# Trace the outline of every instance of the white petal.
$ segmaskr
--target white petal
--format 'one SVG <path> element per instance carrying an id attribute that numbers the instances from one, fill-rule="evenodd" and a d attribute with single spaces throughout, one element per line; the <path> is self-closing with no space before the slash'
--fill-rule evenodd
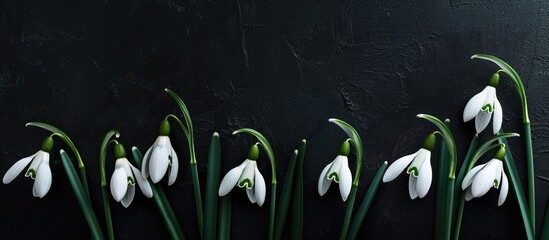
<path id="1" fill-rule="evenodd" d="M 252 204 L 255 204 L 256 203 L 255 194 L 255 188 L 250 189 L 246 188 L 246 192 L 249 199 Z"/>
<path id="2" fill-rule="evenodd" d="M 48 162 L 44 161 L 39 166 L 34 184 L 33 188 L 34 188 L 38 197 L 43 198 L 48 192 L 51 186 L 52 182 L 52 175 L 50 167 Z"/>
<path id="3" fill-rule="evenodd" d="M 417 183 L 416 190 L 419 197 L 419 198 L 423 198 L 428 192 L 430 188 L 432 180 L 432 171 L 430 163 L 430 151 L 428 151 L 428 153 L 426 157 L 428 159 L 425 159 L 423 165 L 421 166 L 419 175 L 417 178 Z"/>
<path id="4" fill-rule="evenodd" d="M 495 98 L 494 109 L 493 128 L 493 134 L 497 134 L 501 128 L 502 124 L 502 120 L 503 114 L 501 105 L 496 96 Z"/>
<path id="5" fill-rule="evenodd" d="M 118 203 L 123 198 L 126 193 L 128 187 L 128 183 L 127 176 L 123 168 L 116 168 L 111 178 L 110 185 L 110 186 L 111 193 L 113 197 Z"/>
<path id="6" fill-rule="evenodd" d="M 474 197 L 480 197 L 486 194 L 494 184 L 494 180 L 498 177 L 496 176 L 497 170 L 497 163 L 494 161 L 500 161 L 492 159 L 487 164 L 482 170 L 478 172 L 472 183 L 471 187 L 471 191 Z"/>
<path id="7" fill-rule="evenodd" d="M 498 199 L 498 206 L 500 206 L 505 202 L 508 192 L 509 186 L 507 177 L 504 171 L 502 171 L 502 177 L 501 188 L 500 193 Z"/>
<path id="8" fill-rule="evenodd" d="M 149 171 L 151 179 L 153 183 L 157 183 L 163 178 L 167 171 L 169 164 L 169 156 L 171 152 L 164 146 L 157 145 L 152 151 L 151 156 L 149 162 Z"/>
<path id="9" fill-rule="evenodd" d="M 473 180 L 476 175 L 486 164 L 483 164 L 476 166 L 467 172 L 462 182 L 461 188 L 464 190 L 472 184 Z"/>
<path id="10" fill-rule="evenodd" d="M 416 151 L 418 152 L 408 155 L 404 156 L 398 159 L 391 164 L 386 171 L 384 175 L 383 180 L 384 183 L 389 182 L 395 179 L 398 175 L 402 173 L 407 166 L 408 166 L 418 153 L 420 151 Z"/>
<path id="11" fill-rule="evenodd" d="M 148 178 L 150 174 L 149 173 L 149 169 L 148 164 L 149 166 L 150 155 L 155 144 L 153 144 L 147 151 L 144 156 L 143 159 L 141 167 L 141 170 L 143 178 Z"/>
<path id="12" fill-rule="evenodd" d="M 463 118 L 464 122 L 468 122 L 472 119 L 478 114 L 482 107 L 486 98 L 488 86 L 484 90 L 479 93 L 475 95 L 469 100 L 464 109 L 463 116 Z"/>
<path id="13" fill-rule="evenodd" d="M 45 152 L 41 150 L 37 152 L 25 174 L 25 177 L 30 177 L 33 179 L 35 179 L 37 171 L 37 170 L 45 157 Z M 49 153 L 47 153 L 48 157 L 48 161 L 49 159 Z"/>
<path id="14" fill-rule="evenodd" d="M 412 200 L 418 197 L 418 194 L 416 190 L 417 180 L 417 178 L 412 175 L 414 174 L 410 174 L 409 177 L 409 194 Z"/>
<path id="15" fill-rule="evenodd" d="M 465 200 L 468 201 L 469 201 L 475 197 L 472 194 L 471 189 L 470 187 L 466 189 L 465 192 Z"/>
<path id="16" fill-rule="evenodd" d="M 3 178 L 3 183 L 6 184 L 10 183 L 18 175 L 22 172 L 25 167 L 29 164 L 36 154 L 32 155 L 24 158 L 17 161 L 6 173 Z"/>
<path id="17" fill-rule="evenodd" d="M 344 201 L 346 201 L 350 193 L 352 185 L 352 175 L 348 165 L 348 161 L 346 158 L 343 162 L 339 175 L 340 179 L 339 186 L 340 193 L 343 200 Z"/>
<path id="18" fill-rule="evenodd" d="M 328 180 L 327 175 L 327 174 L 329 170 L 333 164 L 333 162 L 332 162 L 326 166 L 321 173 L 319 178 L 318 185 L 318 191 L 320 196 L 323 196 L 328 190 L 330 186 L 332 181 Z"/>
<path id="19" fill-rule="evenodd" d="M 33 185 L 32 192 L 34 197 L 38 197 L 38 195 L 34 186 Z"/>
<path id="20" fill-rule="evenodd" d="M 493 114 L 487 111 L 480 111 L 476 117 L 475 120 L 475 124 L 476 132 L 479 133 L 483 131 L 488 125 L 490 121 L 492 115 Z"/>
<path id="21" fill-rule="evenodd" d="M 128 208 L 132 201 L 133 201 L 135 194 L 135 185 L 129 185 L 126 193 L 124 196 L 120 201 L 125 208 Z"/>
<path id="22" fill-rule="evenodd" d="M 143 193 L 147 198 L 152 198 L 153 196 L 152 188 L 151 187 L 148 180 L 144 178 L 143 178 L 141 173 L 137 168 L 130 164 L 131 169 L 139 187 Z"/>
<path id="23" fill-rule="evenodd" d="M 265 200 L 266 194 L 266 188 L 265 181 L 262 175 L 259 171 L 257 167 L 255 169 L 254 192 L 255 192 L 255 198 L 259 206 L 262 206 Z"/>
<path id="24" fill-rule="evenodd" d="M 169 176 L 168 185 L 171 186 L 176 180 L 178 174 L 179 168 L 179 163 L 177 155 L 170 143 L 171 154 L 171 158 L 172 158 L 169 172 Z"/>
<path id="25" fill-rule="evenodd" d="M 218 195 L 220 196 L 224 196 L 230 192 L 234 187 L 237 183 L 243 170 L 247 163 L 245 160 L 242 164 L 232 169 L 226 174 L 222 180 L 218 191 Z"/>

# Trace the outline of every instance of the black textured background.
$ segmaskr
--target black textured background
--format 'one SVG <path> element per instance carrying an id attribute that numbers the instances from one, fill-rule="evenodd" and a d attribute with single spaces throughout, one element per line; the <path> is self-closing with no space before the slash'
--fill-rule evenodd
<path id="1" fill-rule="evenodd" d="M 262 131 L 276 150 L 282 179 L 290 154 L 301 139 L 307 138 L 308 146 L 305 162 L 305 239 L 338 239 L 346 204 L 341 201 L 337 188 L 333 188 L 321 199 L 315 189 L 321 169 L 334 158 L 345 135 L 326 119 L 337 116 L 359 129 L 365 145 L 366 159 L 358 196 L 362 196 L 380 164 L 415 151 L 427 133 L 434 130 L 434 126 L 414 116 L 421 112 L 452 119 L 460 161 L 474 132 L 473 123 L 462 124 L 462 111 L 468 99 L 483 89 L 496 66 L 488 62 L 468 59 L 474 53 L 488 53 L 503 58 L 522 75 L 530 104 L 536 168 L 536 174 L 548 177 L 547 102 L 549 3 L 542 1 L 483 1 L 461 0 L 439 1 L 263 1 L 253 0 L 219 1 L 145 1 L 133 0 L 89 1 L 45 1 L 9 0 L 0 2 L 0 170 L 1 176 L 16 160 L 36 152 L 47 133 L 41 129 L 23 127 L 27 121 L 42 121 L 54 124 L 70 135 L 82 154 L 86 165 L 95 209 L 102 223 L 103 219 L 97 159 L 99 140 L 108 129 L 115 128 L 122 132 L 122 141 L 128 148 L 133 145 L 148 149 L 156 137 L 159 121 L 168 113 L 180 114 L 176 105 L 162 89 L 167 86 L 179 93 L 190 109 L 195 125 L 199 172 L 203 184 L 208 143 L 212 133 L 218 130 L 222 139 L 223 156 L 222 175 L 242 161 L 253 138 L 230 135 L 235 128 L 250 127 Z M 8 185 L 0 185 L 0 233 L 3 239 L 77 239 L 89 236 L 88 228 L 56 154 L 52 161 L 53 187 L 44 199 L 32 198 L 32 180 L 21 177 Z M 423 200 L 409 200 L 406 177 L 402 176 L 395 181 L 381 186 L 360 234 L 362 239 L 432 239 L 434 221 L 435 184 Z M 491 190 L 487 196 L 467 202 L 462 229 L 462 239 L 521 239 L 524 234 L 516 200 L 511 192 L 503 207 L 497 207 L 497 191 Z M 148 239 L 169 237 L 153 201 L 139 193 L 128 210 L 112 200 L 115 230 L 119 239 Z M 176 185 L 165 189 L 188 238 L 197 239 L 194 201 L 183 134 L 175 130 L 172 136 L 183 164 Z M 243 191 L 233 192 L 233 239 L 264 239 L 267 233 L 269 189 L 266 204 L 260 208 L 249 203 Z M 504 129 L 522 132 L 519 98 L 509 78 L 503 77 L 497 93 L 504 109 Z M 547 200 L 549 183 L 537 178 L 537 225 L 539 230 Z M 522 138 L 510 140 L 521 176 L 525 177 L 524 142 Z M 266 179 L 270 179 L 269 165 L 263 155 L 258 164 Z M 113 157 L 107 160 L 107 172 L 112 173 Z"/>

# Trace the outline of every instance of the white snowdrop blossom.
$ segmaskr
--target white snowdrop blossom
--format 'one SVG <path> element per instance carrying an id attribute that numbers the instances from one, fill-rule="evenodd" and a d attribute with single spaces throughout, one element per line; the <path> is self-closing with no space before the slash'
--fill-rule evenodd
<path id="1" fill-rule="evenodd" d="M 482 132 L 488 125 L 493 114 L 493 126 L 492 130 L 494 135 L 500 130 L 502 125 L 503 113 L 501 105 L 496 95 L 496 88 L 499 82 L 499 74 L 494 74 L 489 82 L 488 86 L 485 87 L 483 91 L 473 96 L 468 102 L 465 107 L 463 114 L 463 118 L 464 122 L 468 122 L 474 118 L 476 131 L 478 133 Z"/>
<path id="2" fill-rule="evenodd" d="M 411 199 L 421 198 L 425 197 L 429 190 L 432 182 L 432 170 L 430 160 L 431 156 L 431 152 L 434 147 L 436 139 L 435 134 L 430 134 L 425 140 L 423 146 L 416 152 L 412 154 L 404 156 L 398 159 L 391 164 L 386 171 L 383 177 L 383 182 L 386 183 L 393 180 L 407 168 L 406 174 L 409 174 L 409 194 Z"/>

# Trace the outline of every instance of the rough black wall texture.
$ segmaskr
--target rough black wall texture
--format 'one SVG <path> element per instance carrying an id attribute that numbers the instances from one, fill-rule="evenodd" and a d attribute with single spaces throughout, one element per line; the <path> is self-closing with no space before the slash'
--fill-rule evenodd
<path id="1" fill-rule="evenodd" d="M 549 127 L 547 123 L 549 48 L 547 40 L 549 24 L 548 1 L 292 1 L 260 1 L 246 0 L 218 1 L 143 1 L 127 0 L 105 1 L 49 1 L 9 0 L 0 2 L 0 171 L 2 175 L 17 160 L 36 151 L 47 132 L 23 126 L 27 121 L 46 121 L 64 129 L 73 139 L 83 155 L 98 218 L 103 220 L 97 159 L 100 137 L 111 128 L 120 129 L 125 146 L 135 145 L 145 150 L 155 140 L 160 119 L 169 113 L 179 113 L 176 105 L 163 91 L 164 86 L 172 88 L 186 101 L 194 119 L 200 175 L 203 184 L 207 146 L 211 134 L 217 130 L 222 138 L 223 174 L 242 161 L 252 138 L 245 136 L 232 136 L 230 132 L 239 127 L 251 127 L 265 133 L 277 152 L 280 175 L 284 173 L 290 154 L 301 139 L 306 138 L 309 144 L 305 165 L 305 239 L 333 239 L 338 238 L 346 204 L 341 201 L 337 189 L 332 189 L 321 199 L 316 191 L 317 179 L 323 167 L 336 156 L 338 145 L 346 137 L 336 126 L 327 124 L 328 117 L 338 117 L 354 125 L 362 135 L 367 153 L 359 195 L 363 195 L 379 165 L 416 150 L 426 134 L 434 129 L 432 125 L 415 117 L 416 113 L 427 113 L 452 120 L 461 161 L 474 131 L 473 123 L 462 124 L 462 112 L 467 100 L 482 89 L 496 68 L 492 63 L 468 59 L 473 53 L 488 53 L 498 56 L 514 66 L 523 78 L 530 104 L 537 175 L 549 176 L 547 160 Z M 4 239 L 42 238 L 77 239 L 90 234 L 58 158 L 52 161 L 54 178 L 51 190 L 44 199 L 32 198 L 32 180 L 19 178 L 9 185 L 0 185 L 0 232 Z M 360 234 L 365 239 L 432 239 L 434 220 L 435 187 L 423 200 L 410 200 L 407 191 L 407 177 L 381 186 Z M 487 196 L 467 202 L 462 229 L 462 239 L 522 239 L 522 225 L 516 200 L 511 193 L 503 207 L 496 207 L 498 191 L 491 191 Z M 112 201 L 115 228 L 119 239 L 148 239 L 169 237 L 153 201 L 138 194 L 128 210 Z M 234 239 L 264 239 L 267 232 L 268 202 L 261 208 L 249 203 L 243 190 L 233 193 L 233 222 L 232 235 Z M 188 238 L 198 237 L 188 165 L 183 164 L 177 183 L 166 191 Z M 497 93 L 504 109 L 504 129 L 522 132 L 519 98 L 509 79 L 504 76 Z M 548 183 L 537 178 L 537 225 L 539 230 L 549 192 Z M 511 144 L 520 173 L 525 177 L 524 139 L 512 139 Z M 181 159 L 187 154 L 183 135 L 177 131 L 173 136 Z M 266 179 L 270 178 L 269 164 L 263 159 L 258 163 Z M 107 171 L 112 172 L 113 162 L 111 157 L 107 162 Z"/>

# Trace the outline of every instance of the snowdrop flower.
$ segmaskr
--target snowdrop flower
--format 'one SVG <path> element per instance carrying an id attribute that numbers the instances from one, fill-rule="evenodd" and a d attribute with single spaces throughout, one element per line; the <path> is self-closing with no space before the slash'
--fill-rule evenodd
<path id="1" fill-rule="evenodd" d="M 118 142 L 115 146 L 115 156 L 117 159 L 115 165 L 115 170 L 112 176 L 110 184 L 110 188 L 112 196 L 117 202 L 121 202 L 126 209 L 131 203 L 135 195 L 135 185 L 136 181 L 144 195 L 149 198 L 152 198 L 153 194 L 152 189 L 147 179 L 142 176 L 141 172 L 128 161 L 123 145 Z"/>
<path id="2" fill-rule="evenodd" d="M 404 171 L 405 168 L 408 167 L 406 173 L 409 173 L 409 194 L 411 199 L 422 198 L 426 196 L 431 185 L 432 179 L 432 171 L 430 161 L 432 149 L 433 150 L 436 140 L 434 133 L 428 136 L 425 140 L 422 147 L 416 152 L 398 159 L 389 166 L 383 177 L 383 182 L 386 183 L 393 180 Z"/>
<path id="3" fill-rule="evenodd" d="M 350 145 L 349 141 L 344 141 L 340 147 L 339 155 L 329 164 L 324 168 L 320 175 L 318 185 L 318 191 L 320 196 L 323 196 L 328 190 L 333 180 L 334 181 L 339 184 L 339 188 L 342 199 L 346 201 L 350 193 L 352 185 L 352 175 L 348 165 L 348 156 L 350 152 Z"/>
<path id="4" fill-rule="evenodd" d="M 246 188 L 246 192 L 249 199 L 252 203 L 256 203 L 260 206 L 262 206 L 265 200 L 266 192 L 266 188 L 264 179 L 258 169 L 256 161 L 259 154 L 258 144 L 254 144 L 250 149 L 246 160 L 240 165 L 234 168 L 227 173 L 222 180 L 218 192 L 219 196 L 224 196 L 230 192 L 234 187 L 235 185 L 241 188 Z"/>
<path id="5" fill-rule="evenodd" d="M 505 202 L 509 188 L 508 180 L 503 168 L 503 164 L 502 160 L 505 155 L 505 148 L 500 148 L 493 159 L 484 164 L 479 165 L 471 169 L 464 178 L 462 184 L 462 189 L 465 190 L 465 199 L 468 201 L 474 198 L 481 197 L 484 195 L 493 187 L 497 189 L 501 186 L 501 188 L 498 200 L 498 206 L 501 206 Z"/>
<path id="6" fill-rule="evenodd" d="M 148 178 L 150 174 L 151 179 L 154 183 L 158 183 L 164 176 L 170 166 L 169 173 L 168 185 L 172 185 L 176 181 L 178 170 L 178 157 L 171 144 L 169 136 L 170 132 L 170 126 L 168 120 L 163 120 L 161 123 L 158 137 L 154 143 L 147 151 L 143 159 L 144 159 L 141 169 L 143 178 Z"/>
<path id="7" fill-rule="evenodd" d="M 496 95 L 496 88 L 499 83 L 499 74 L 495 73 L 491 78 L 488 84 L 485 89 L 471 98 L 466 105 L 463 114 L 463 119 L 465 123 L 475 118 L 475 124 L 476 132 L 479 133 L 483 131 L 488 125 L 493 113 L 494 117 L 493 122 L 493 134 L 496 134 L 501 128 L 502 124 L 502 120 L 503 114 L 501 105 Z"/>
<path id="8" fill-rule="evenodd" d="M 22 159 L 18 161 L 8 170 L 4 176 L 3 181 L 4 184 L 7 184 L 14 180 L 23 170 L 30 162 L 30 166 L 25 173 L 25 177 L 30 177 L 34 180 L 33 191 L 33 196 L 36 197 L 43 198 L 48 192 L 51 186 L 52 182 L 52 175 L 51 170 L 49 164 L 50 154 L 49 154 L 53 147 L 54 142 L 52 137 L 50 136 L 43 141 L 41 149 L 36 153 L 32 155 Z"/>

